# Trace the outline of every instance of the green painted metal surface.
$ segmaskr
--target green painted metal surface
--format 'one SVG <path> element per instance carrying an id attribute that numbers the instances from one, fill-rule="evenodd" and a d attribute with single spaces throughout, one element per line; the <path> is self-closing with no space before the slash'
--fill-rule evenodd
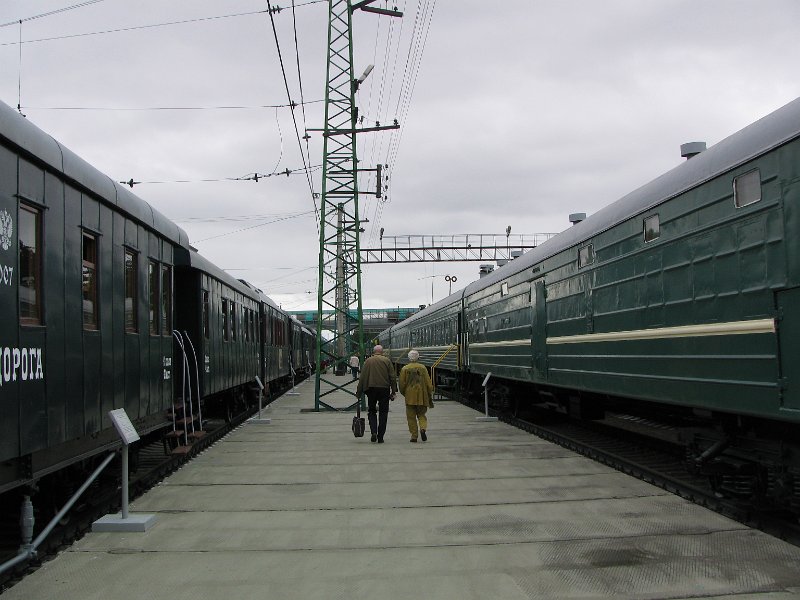
<path id="1" fill-rule="evenodd" d="M 322 372 L 326 365 L 332 367 L 332 373 L 345 373 L 349 356 L 355 352 L 363 363 L 365 356 L 361 290 L 360 226 L 357 181 L 355 87 L 353 74 L 352 21 L 351 4 L 349 0 L 329 0 L 328 52 L 326 84 L 322 190 L 320 220 L 320 235 L 318 305 L 315 392 L 315 410 L 336 408 L 323 401 L 323 397 L 343 390 L 350 393 L 339 380 L 328 377 Z M 323 336 L 323 311 L 333 311 L 336 326 L 331 337 Z M 322 380 L 330 386 L 321 386 Z"/>

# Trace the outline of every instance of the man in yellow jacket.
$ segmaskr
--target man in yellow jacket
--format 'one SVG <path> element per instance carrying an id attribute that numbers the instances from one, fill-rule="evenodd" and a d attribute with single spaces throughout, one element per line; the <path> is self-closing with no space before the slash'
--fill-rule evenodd
<path id="1" fill-rule="evenodd" d="M 426 431 L 428 426 L 426 414 L 428 408 L 433 406 L 432 400 L 433 386 L 426 367 L 418 362 L 419 354 L 417 350 L 412 350 L 408 353 L 408 357 L 411 362 L 402 368 L 399 377 L 399 391 L 405 397 L 407 422 L 411 436 L 410 442 L 417 443 L 418 431 L 422 441 L 427 441 Z"/>

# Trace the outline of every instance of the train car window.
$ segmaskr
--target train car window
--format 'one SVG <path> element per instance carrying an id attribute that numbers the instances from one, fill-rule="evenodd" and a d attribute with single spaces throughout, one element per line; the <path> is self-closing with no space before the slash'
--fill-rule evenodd
<path id="1" fill-rule="evenodd" d="M 739 208 L 757 202 L 761 200 L 761 182 L 759 168 L 735 177 L 733 182 L 735 207 Z"/>
<path id="2" fill-rule="evenodd" d="M 84 231 L 83 235 L 82 268 L 83 312 L 83 321 L 84 329 L 91 330 L 98 330 L 97 289 L 97 237 Z"/>
<path id="3" fill-rule="evenodd" d="M 204 339 L 209 339 L 210 335 L 210 295 L 208 290 L 202 290 L 202 297 L 203 301 L 202 303 L 202 307 L 203 315 L 202 313 L 203 331 Z"/>
<path id="4" fill-rule="evenodd" d="M 126 249 L 124 258 L 125 280 L 125 293 L 124 310 L 125 332 L 138 332 L 137 307 L 138 255 L 131 250 Z"/>
<path id="5" fill-rule="evenodd" d="M 507 282 L 503 282 L 501 286 L 501 296 L 505 296 L 508 295 L 509 291 L 508 284 Z"/>
<path id="6" fill-rule="evenodd" d="M 594 263 L 595 259 L 595 255 L 592 243 L 579 249 L 578 260 L 578 267 L 580 268 Z"/>
<path id="7" fill-rule="evenodd" d="M 158 335 L 159 331 L 159 318 L 158 314 L 159 302 L 159 272 L 157 263 L 151 260 L 148 264 L 149 307 L 149 331 L 151 335 Z"/>
<path id="8" fill-rule="evenodd" d="M 644 241 L 647 243 L 656 239 L 660 236 L 660 226 L 659 215 L 656 214 L 644 219 L 643 228 Z"/>
<path id="9" fill-rule="evenodd" d="M 232 341 L 237 339 L 237 331 L 238 313 L 237 306 L 235 302 L 231 301 L 230 306 L 231 337 Z"/>
<path id="10" fill-rule="evenodd" d="M 164 336 L 172 336 L 172 316 L 171 312 L 172 292 L 172 273 L 170 265 L 162 265 L 161 274 L 161 321 L 162 327 L 161 331 Z"/>
<path id="11" fill-rule="evenodd" d="M 40 325 L 42 312 L 41 305 L 41 259 L 42 255 L 41 240 L 41 210 L 21 204 L 19 214 L 18 232 L 19 244 L 19 259 L 20 279 L 19 289 L 20 323 L 27 325 Z"/>
<path id="12" fill-rule="evenodd" d="M 222 299 L 222 320 L 223 340 L 228 341 L 229 337 L 229 308 L 227 299 Z"/>

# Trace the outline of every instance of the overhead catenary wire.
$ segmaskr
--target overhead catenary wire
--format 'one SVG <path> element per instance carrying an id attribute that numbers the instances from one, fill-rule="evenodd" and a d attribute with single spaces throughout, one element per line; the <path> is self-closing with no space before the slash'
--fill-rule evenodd
<path id="1" fill-rule="evenodd" d="M 216 20 L 266 14 L 270 10 L 278 12 L 283 9 L 276 7 L 275 9 L 262 10 L 211 16 L 149 24 L 86 32 L 26 40 L 23 43 L 28 44 L 65 40 L 83 37 L 120 33 L 164 27 L 190 24 Z M 323 2 L 327 2 L 327 0 L 310 0 L 307 2 L 297 5 L 297 8 Z M 15 45 L 23 42 L 10 42 L 0 43 L 0 46 L 4 46 Z M 7 26 L 19 23 L 21 20 L 18 19 L 0 26 Z"/>
<path id="2" fill-rule="evenodd" d="M 86 0 L 86 1 L 73 5 L 53 10 L 28 17 L 18 19 L 8 22 L 0 24 L 0 28 L 10 26 L 15 24 L 51 16 L 95 4 L 106 1 L 104 0 Z"/>
<path id="3" fill-rule="evenodd" d="M 298 81 L 300 96 L 300 104 L 303 122 L 303 129 L 305 133 L 303 137 L 306 143 L 306 150 L 307 160 L 311 162 L 310 148 L 307 122 L 305 108 L 304 91 L 303 87 L 300 60 L 299 45 L 298 41 L 296 15 L 296 10 L 295 1 L 292 0 L 292 22 L 293 26 L 296 61 Z"/>
<path id="4" fill-rule="evenodd" d="M 247 231 L 268 225 L 292 219 L 311 215 L 315 211 L 307 211 L 305 212 L 274 219 L 270 221 L 242 228 L 216 235 L 194 241 L 193 243 L 199 243 Z"/>
<path id="5" fill-rule="evenodd" d="M 71 106 L 52 107 L 32 106 L 25 105 L 21 107 L 30 110 L 76 111 L 196 111 L 219 110 L 253 110 L 287 108 L 292 108 L 292 104 L 272 104 L 270 105 L 228 105 L 206 106 L 163 106 L 141 107 L 109 107 L 87 106 L 83 107 Z M 312 100 L 305 103 L 306 104 L 322 103 L 325 100 Z"/>
<path id="6" fill-rule="evenodd" d="M 307 180 L 314 208 L 315 215 L 317 215 L 317 233 L 319 236 L 319 211 L 317 205 L 312 179 L 308 170 L 307 163 L 299 133 L 296 116 L 293 109 L 291 113 L 297 140 L 304 166 L 306 169 Z M 275 24 L 273 10 L 270 0 L 267 0 L 268 10 L 273 33 L 275 41 L 287 96 L 290 104 L 295 105 L 292 99 L 287 77 L 279 40 Z"/>
<path id="7" fill-rule="evenodd" d="M 132 179 L 118 182 L 132 188 L 137 185 L 148 184 L 162 184 L 195 183 L 227 182 L 244 181 L 253 181 L 257 183 L 262 179 L 278 176 L 284 176 L 288 177 L 294 175 L 306 174 L 307 171 L 314 172 L 321 169 L 321 165 L 314 165 L 310 167 L 294 170 L 287 168 L 281 171 L 275 171 L 268 173 L 262 173 L 256 172 L 237 177 L 196 179 L 147 181 L 136 181 Z"/>
<path id="8" fill-rule="evenodd" d="M 210 223 L 232 221 L 248 221 L 268 219 L 272 219 L 277 217 L 298 216 L 307 214 L 307 212 L 279 213 L 256 214 L 246 215 L 207 216 L 205 217 L 187 217 L 171 218 L 176 223 Z"/>

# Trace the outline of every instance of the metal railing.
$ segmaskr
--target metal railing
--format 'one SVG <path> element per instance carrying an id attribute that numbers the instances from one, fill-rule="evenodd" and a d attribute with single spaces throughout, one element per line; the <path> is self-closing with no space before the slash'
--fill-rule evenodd
<path id="1" fill-rule="evenodd" d="M 31 522 L 25 524 L 22 543 L 19 553 L 16 557 L 0 565 L 0 574 L 36 556 L 36 550 L 52 531 L 61 519 L 65 516 L 80 497 L 112 460 L 116 456 L 116 452 L 110 453 L 91 475 L 38 536 L 31 542 L 33 527 L 33 509 L 29 497 L 26 496 L 25 509 L 22 520 Z M 29 512 L 28 518 L 24 515 Z"/>

